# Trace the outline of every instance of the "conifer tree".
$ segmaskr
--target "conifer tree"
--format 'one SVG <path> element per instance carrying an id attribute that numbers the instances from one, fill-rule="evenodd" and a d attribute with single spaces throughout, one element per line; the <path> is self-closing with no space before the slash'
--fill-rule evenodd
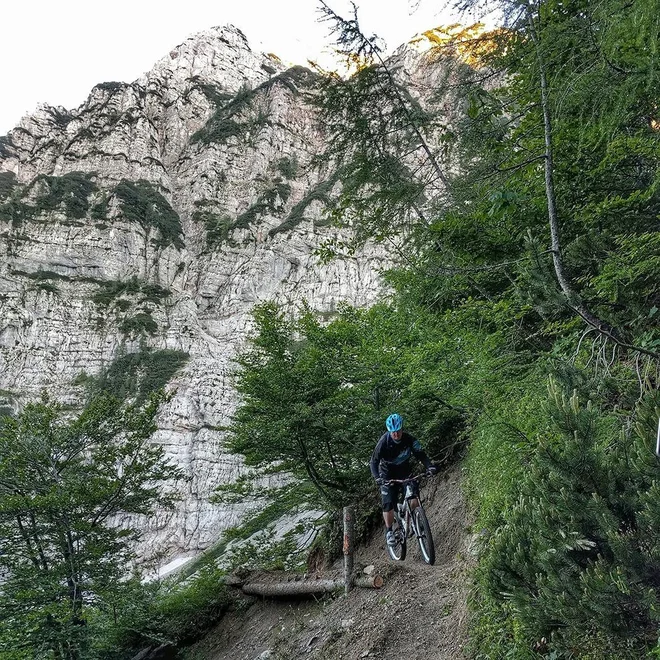
<path id="1" fill-rule="evenodd" d="M 660 601 L 656 577 L 660 569 L 660 534 L 658 530 L 657 461 L 652 452 L 660 400 L 657 395 L 648 396 L 636 411 L 634 431 L 621 426 L 616 416 L 605 416 L 591 404 L 581 405 L 576 394 L 566 396 L 556 382 L 550 382 L 548 410 L 552 425 L 541 438 L 519 498 L 505 525 L 492 537 L 488 557 L 478 571 L 492 598 L 505 603 L 518 634 L 511 644 L 520 652 L 533 649 L 557 653 L 558 657 L 599 658 L 638 658 L 655 645 Z"/>

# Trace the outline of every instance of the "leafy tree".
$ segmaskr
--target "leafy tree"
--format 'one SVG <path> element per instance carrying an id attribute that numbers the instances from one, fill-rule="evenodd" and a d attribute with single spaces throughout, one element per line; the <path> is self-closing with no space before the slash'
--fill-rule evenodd
<path id="1" fill-rule="evenodd" d="M 139 223 L 148 235 L 152 228 L 156 228 L 160 233 L 160 238 L 155 241 L 156 246 L 166 246 L 171 245 L 180 250 L 185 246 L 182 237 L 183 231 L 179 216 L 167 200 L 157 189 L 153 184 L 145 180 L 132 181 L 123 180 L 115 187 L 115 194 L 119 200 L 122 213 L 130 221 Z"/>
<path id="2" fill-rule="evenodd" d="M 475 597 L 474 639 L 477 658 L 633 658 L 653 649 L 657 630 L 657 538 L 650 521 L 656 519 L 654 473 L 657 468 L 650 446 L 658 415 L 651 400 L 660 380 L 657 273 L 659 139 L 657 110 L 658 14 L 654 2 L 563 0 L 468 2 L 462 6 L 487 5 L 503 12 L 504 27 L 489 33 L 465 30 L 452 41 L 440 40 L 436 55 L 452 71 L 437 91 L 441 96 L 451 89 L 459 109 L 446 136 L 453 165 L 443 206 L 428 205 L 422 180 L 414 198 L 428 222 L 403 251 L 407 266 L 387 275 L 396 292 L 386 309 L 397 319 L 401 358 L 387 362 L 383 375 L 424 425 L 441 409 L 459 408 L 469 440 L 468 487 L 484 537 Z M 398 187 L 365 183 L 372 152 L 364 151 L 364 169 L 348 170 L 341 203 L 355 212 L 344 214 L 367 237 L 393 237 L 411 230 L 411 197 L 401 206 Z M 394 124 L 379 120 L 367 93 L 353 85 L 343 101 L 345 132 L 358 145 L 354 126 L 369 126 L 368 136 L 383 138 Z M 351 40 L 359 26 L 356 19 L 340 35 L 358 56 L 370 39 Z M 557 380 L 550 405 L 541 385 L 550 374 Z M 347 163 L 358 150 L 336 137 Z M 386 349 L 382 333 L 372 336 L 375 351 Z M 399 142 L 390 154 L 406 163 Z M 585 410 L 576 403 L 580 399 L 594 402 Z M 385 223 L 379 209 L 387 207 L 391 214 Z M 576 391 L 572 400 L 557 393 Z M 376 190 L 382 199 L 366 197 Z"/>
<path id="3" fill-rule="evenodd" d="M 460 369 L 466 354 L 456 351 L 456 341 L 435 331 L 428 317 L 411 318 L 385 305 L 366 311 L 345 307 L 326 325 L 308 308 L 295 320 L 289 320 L 275 304 L 267 303 L 255 309 L 256 332 L 247 351 L 238 358 L 237 389 L 243 398 L 232 423 L 230 447 L 245 456 L 249 465 L 273 466 L 315 486 L 325 505 L 336 506 L 373 490 L 367 478 L 369 460 L 377 439 L 384 431 L 384 419 L 395 408 L 404 414 L 408 427 L 418 434 L 431 453 L 442 457 L 447 446 L 451 445 L 461 424 L 462 411 L 451 403 L 453 387 L 464 381 L 469 372 Z M 474 338 L 483 347 L 484 337 Z"/>
<path id="4" fill-rule="evenodd" d="M 327 336 L 309 310 L 295 323 L 287 320 L 283 312 L 272 303 L 257 307 L 254 313 L 258 331 L 248 351 L 238 358 L 237 388 L 243 399 L 233 421 L 231 446 L 234 451 L 244 454 L 249 464 L 264 465 L 275 463 L 281 469 L 313 483 L 326 502 L 337 504 L 359 477 L 359 466 L 363 467 L 368 456 L 362 443 L 362 451 L 354 452 L 354 442 L 363 440 L 352 433 L 355 420 L 363 418 L 355 408 L 373 410 L 373 404 L 353 391 L 355 370 L 349 367 L 352 350 L 360 344 L 355 325 L 337 323 L 332 327 L 332 337 Z"/>
<path id="5" fill-rule="evenodd" d="M 152 396 L 144 407 L 124 407 L 115 397 L 98 396 L 76 418 L 65 414 L 60 407 L 47 401 L 27 405 L 17 418 L 3 418 L 0 430 L 0 565 L 4 573 L 0 601 L 0 652 L 12 657 L 83 658 L 89 642 L 88 613 L 95 608 L 102 608 L 106 599 L 114 599 L 129 584 L 123 581 L 130 567 L 132 545 L 139 533 L 131 524 L 119 524 L 122 515 L 148 514 L 155 505 L 170 507 L 174 498 L 163 489 L 163 482 L 180 477 L 180 471 L 164 461 L 162 448 L 148 441 L 155 429 L 154 419 L 164 395 Z"/>
<path id="6" fill-rule="evenodd" d="M 658 74 L 656 50 L 657 36 L 657 16 L 645 0 L 628 5 L 617 0 L 598 3 L 541 1 L 533 3 L 505 0 L 501 2 L 465 2 L 462 7 L 479 5 L 498 8 L 505 15 L 507 28 L 500 31 L 485 64 L 505 74 L 505 85 L 473 88 L 469 92 L 473 101 L 469 140 L 489 165 L 471 177 L 481 191 L 481 214 L 508 221 L 531 232 L 547 249 L 529 254 L 530 262 L 550 263 L 553 280 L 546 283 L 546 295 L 584 320 L 589 326 L 620 346 L 646 353 L 626 311 L 600 299 L 592 283 L 615 248 L 617 236 L 647 232 L 657 213 L 656 188 L 659 136 L 653 122 L 655 110 L 648 92 Z M 649 35 L 646 40 L 626 35 Z"/>

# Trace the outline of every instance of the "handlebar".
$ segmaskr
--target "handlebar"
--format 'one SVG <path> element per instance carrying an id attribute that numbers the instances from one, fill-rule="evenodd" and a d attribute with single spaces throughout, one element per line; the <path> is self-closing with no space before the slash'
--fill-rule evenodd
<path id="1" fill-rule="evenodd" d="M 426 476 L 426 472 L 424 472 L 408 478 L 404 479 L 391 479 L 383 482 L 384 485 L 399 484 L 405 484 L 414 481 L 418 481 L 420 477 Z"/>

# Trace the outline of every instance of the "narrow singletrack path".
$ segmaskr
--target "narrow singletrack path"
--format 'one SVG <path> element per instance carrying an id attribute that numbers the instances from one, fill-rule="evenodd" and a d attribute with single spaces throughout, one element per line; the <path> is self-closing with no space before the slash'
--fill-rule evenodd
<path id="1" fill-rule="evenodd" d="M 468 573 L 471 561 L 467 515 L 461 489 L 461 467 L 453 465 L 445 472 L 429 480 L 421 491 L 436 545 L 437 558 L 434 567 L 424 564 L 416 540 L 412 538 L 406 561 L 397 563 L 389 560 L 382 531 L 376 533 L 369 544 L 356 550 L 356 566 L 374 565 L 392 569 L 381 590 L 354 589 L 348 599 L 341 597 L 319 601 L 288 602 L 256 601 L 243 612 L 230 612 L 207 637 L 189 650 L 185 657 L 197 660 L 292 660 L 300 657 L 315 660 L 351 660 L 363 658 L 386 660 L 401 657 L 411 660 L 460 660 L 465 658 L 463 651 L 467 635 L 467 609 Z"/>

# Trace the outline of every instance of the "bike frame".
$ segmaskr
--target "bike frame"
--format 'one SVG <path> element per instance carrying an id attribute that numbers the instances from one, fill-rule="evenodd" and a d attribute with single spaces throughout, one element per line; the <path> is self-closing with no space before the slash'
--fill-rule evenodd
<path id="1" fill-rule="evenodd" d="M 427 564 L 431 565 L 435 564 L 435 548 L 432 534 L 422 502 L 421 493 L 413 494 L 411 483 L 417 483 L 422 474 L 402 480 L 390 480 L 384 483 L 389 484 L 400 484 L 404 485 L 403 503 L 397 500 L 394 515 L 397 524 L 394 531 L 396 540 L 393 546 L 388 545 L 388 551 L 392 559 L 396 561 L 402 561 L 406 555 L 407 539 L 414 535 L 417 539 L 423 559 Z M 417 504 L 412 506 L 413 501 Z"/>
<path id="2" fill-rule="evenodd" d="M 403 503 L 397 501 L 396 506 L 396 512 L 401 518 L 404 524 L 401 528 L 406 539 L 411 537 L 411 529 L 417 537 L 418 533 L 412 514 L 413 510 L 410 505 L 410 500 L 417 500 L 417 506 L 423 509 L 421 496 L 421 492 L 411 496 L 407 496 L 407 489 L 410 484 L 419 482 L 419 478 L 425 475 L 425 473 L 421 473 L 412 477 L 401 480 L 388 480 L 385 485 L 400 484 L 404 486 L 403 493 Z"/>

